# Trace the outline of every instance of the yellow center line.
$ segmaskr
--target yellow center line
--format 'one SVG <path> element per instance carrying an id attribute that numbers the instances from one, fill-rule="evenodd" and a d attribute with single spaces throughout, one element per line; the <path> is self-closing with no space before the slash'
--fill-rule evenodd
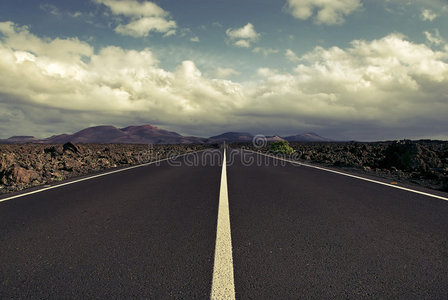
<path id="1" fill-rule="evenodd" d="M 219 205 L 217 225 L 217 233 L 215 249 L 214 265 L 211 296 L 210 299 L 235 299 L 234 277 L 232 251 L 231 234 L 227 185 L 226 164 L 226 151 L 224 150 L 219 200 Z"/>

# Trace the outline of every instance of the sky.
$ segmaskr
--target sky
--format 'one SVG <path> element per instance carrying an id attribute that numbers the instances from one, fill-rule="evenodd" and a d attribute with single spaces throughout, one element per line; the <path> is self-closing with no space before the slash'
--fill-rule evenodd
<path id="1" fill-rule="evenodd" d="M 336 139 L 351 139 L 363 141 L 431 138 L 448 140 L 448 0 L 160 0 L 154 1 L 132 0 L 81 0 L 73 1 L 1 0 L 0 5 L 0 139 L 16 135 L 31 135 L 41 138 L 62 133 L 72 133 L 87 127 L 99 125 L 127 126 L 149 124 L 184 134 L 206 137 L 230 131 L 282 136 L 310 132 Z"/>

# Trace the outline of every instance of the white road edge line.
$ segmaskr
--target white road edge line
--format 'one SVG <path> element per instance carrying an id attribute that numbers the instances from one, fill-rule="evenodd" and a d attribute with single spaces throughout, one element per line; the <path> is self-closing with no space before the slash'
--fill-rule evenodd
<path id="1" fill-rule="evenodd" d="M 379 181 L 358 176 L 350 174 L 329 169 L 317 166 L 315 166 L 303 163 L 285 159 L 263 153 L 258 152 L 246 149 L 241 149 L 244 151 L 251 152 L 256 154 L 263 155 L 269 157 L 287 162 L 298 165 L 316 169 L 337 174 L 358 179 L 361 180 L 370 182 L 406 191 L 411 192 L 418 194 L 443 200 L 448 201 L 448 198 L 441 196 L 428 193 L 399 186 L 386 183 Z"/>
<path id="2" fill-rule="evenodd" d="M 6 201 L 23 197 L 34 194 L 53 189 L 72 184 L 104 176 L 133 169 L 148 166 L 153 164 L 162 162 L 179 158 L 188 155 L 194 154 L 199 152 L 206 151 L 202 150 L 200 151 L 192 152 L 164 159 L 143 164 L 133 166 L 125 168 L 107 172 L 87 177 L 67 182 L 48 187 L 43 188 L 29 192 L 24 193 L 2 199 L 0 199 L 0 203 Z"/>
<path id="3" fill-rule="evenodd" d="M 217 232 L 215 250 L 212 289 L 210 299 L 235 299 L 234 275 L 233 268 L 232 248 L 230 222 L 228 197 L 226 167 L 226 151 L 224 147 L 220 189 L 217 228 Z"/>

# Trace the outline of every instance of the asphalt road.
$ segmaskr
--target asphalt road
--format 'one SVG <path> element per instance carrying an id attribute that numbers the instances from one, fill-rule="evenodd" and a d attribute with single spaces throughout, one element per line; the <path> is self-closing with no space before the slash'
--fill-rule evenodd
<path id="1" fill-rule="evenodd" d="M 305 299 L 309 298 L 324 299 L 357 299 L 361 298 L 384 299 L 448 299 L 448 202 L 340 175 L 301 166 L 283 165 L 272 159 L 263 160 L 258 167 L 255 154 L 246 154 L 245 162 L 253 155 L 254 163 L 252 167 L 244 167 L 238 155 L 232 167 L 227 167 L 235 278 L 236 297 L 242 299 Z"/>
<path id="2" fill-rule="evenodd" d="M 0 203 L 0 298 L 50 298 L 54 299 L 73 298 L 95 298 L 120 299 L 133 297 L 157 299 L 176 298 L 208 298 L 211 287 L 218 207 L 220 167 L 203 164 L 199 167 L 171 167 L 165 162 L 159 166 L 153 165 L 104 176 L 36 194 Z"/>
<path id="3" fill-rule="evenodd" d="M 281 163 L 273 159 L 230 150 L 227 154 L 227 180 L 235 292 L 237 299 L 357 299 L 362 298 L 383 299 L 448 299 L 448 201 L 434 198 L 320 170 Z M 195 167 L 184 165 L 175 168 L 165 163 L 120 172 L 0 203 L 0 298 L 178 298 L 209 298 L 212 287 L 215 247 L 221 176 L 221 166 L 202 160 L 200 155 Z"/>

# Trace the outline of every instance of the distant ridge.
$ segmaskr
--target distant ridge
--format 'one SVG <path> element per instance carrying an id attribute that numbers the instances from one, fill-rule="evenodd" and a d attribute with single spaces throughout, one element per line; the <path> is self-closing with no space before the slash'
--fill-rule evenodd
<path id="1" fill-rule="evenodd" d="M 74 143 L 121 144 L 189 144 L 233 142 L 250 142 L 255 138 L 253 134 L 245 132 L 228 132 L 208 138 L 204 138 L 191 136 L 184 136 L 175 132 L 165 130 L 149 124 L 137 126 L 131 126 L 120 128 L 108 125 L 96 126 L 83 129 L 73 134 L 64 134 L 56 135 L 43 139 L 39 139 L 32 136 L 14 136 L 7 139 L 0 140 L 1 144 L 14 143 L 43 143 L 48 144 L 52 143 L 57 144 L 70 142 Z M 278 141 L 285 140 L 293 142 L 323 142 L 332 140 L 318 135 L 315 133 L 305 133 L 286 137 L 276 136 L 266 136 L 266 141 Z"/>
<path id="2" fill-rule="evenodd" d="M 285 140 L 291 142 L 329 142 L 334 140 L 324 137 L 312 132 L 308 132 L 310 133 L 299 134 L 292 136 L 282 137 L 277 135 L 271 136 L 266 136 L 266 141 L 270 142 L 275 141 L 281 141 Z M 214 136 L 209 138 L 209 141 L 222 142 L 224 141 L 229 142 L 251 142 L 254 137 L 252 134 L 243 132 L 228 132 L 220 135 Z"/>
<path id="3" fill-rule="evenodd" d="M 286 139 L 284 138 L 283 138 L 277 135 L 273 136 L 266 136 L 266 140 L 269 142 L 278 141 L 283 141 Z"/>
<path id="4" fill-rule="evenodd" d="M 211 142 L 224 142 L 222 141 L 231 142 L 251 142 L 253 138 L 255 136 L 249 133 L 235 132 L 228 132 L 220 135 L 210 137 L 209 140 Z"/>
<path id="5" fill-rule="evenodd" d="M 4 140 L 0 140 L 0 143 L 44 143 L 48 144 L 53 143 L 65 143 L 70 142 L 77 143 L 81 143 L 128 144 L 181 144 L 204 143 L 207 139 L 195 137 L 186 137 L 174 132 L 163 130 L 151 125 L 144 125 L 140 126 L 129 126 L 121 129 L 113 126 L 97 126 L 84 129 L 73 134 L 66 134 L 56 135 L 48 138 L 40 139 L 29 136 L 17 136 Z"/>
<path id="6" fill-rule="evenodd" d="M 32 136 L 13 136 L 3 141 L 7 141 L 7 143 L 30 143 L 37 142 L 40 140 Z"/>
<path id="7" fill-rule="evenodd" d="M 320 136 L 317 134 L 312 132 L 308 132 L 310 133 L 298 134 L 293 136 L 289 136 L 284 138 L 286 141 L 293 142 L 329 142 L 334 141 L 334 140 Z"/>

